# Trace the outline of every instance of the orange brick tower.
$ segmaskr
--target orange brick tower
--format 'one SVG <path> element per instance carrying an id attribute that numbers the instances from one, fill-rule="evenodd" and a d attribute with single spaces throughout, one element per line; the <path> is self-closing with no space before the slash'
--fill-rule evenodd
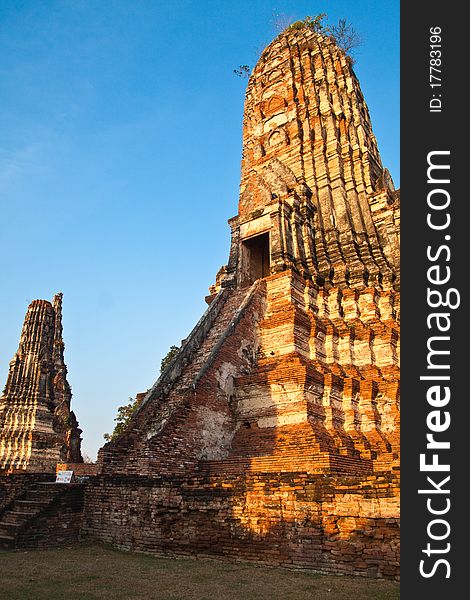
<path id="1" fill-rule="evenodd" d="M 230 220 L 232 240 L 229 264 L 222 268 L 208 298 L 209 309 L 155 386 L 148 392 L 128 430 L 116 442 L 105 447 L 101 456 L 118 470 L 153 473 L 194 468 L 200 459 L 256 459 L 264 468 L 277 469 L 282 465 L 297 466 L 315 472 L 365 473 L 398 465 L 398 226 L 398 196 L 381 161 L 360 87 L 348 59 L 331 39 L 316 34 L 307 28 L 282 34 L 265 50 L 252 74 L 247 88 L 244 118 L 242 173 L 238 216 Z"/>
<path id="2" fill-rule="evenodd" d="M 399 282 L 398 197 L 387 170 L 382 166 L 366 105 L 349 59 L 331 40 L 306 29 L 279 36 L 264 52 L 252 74 L 247 88 L 244 117 L 242 174 L 238 217 L 231 219 L 232 241 L 230 260 L 221 284 L 241 288 L 265 277 L 268 305 L 259 326 L 259 343 L 256 367 L 239 381 L 236 389 L 238 421 L 245 423 L 247 431 L 240 428 L 231 447 L 238 453 L 259 453 L 268 430 L 273 453 L 281 452 L 285 443 L 287 452 L 310 458 L 313 469 L 349 471 L 398 465 L 398 288 Z"/>
<path id="3" fill-rule="evenodd" d="M 209 307 L 153 387 L 146 394 L 124 432 L 99 452 L 102 474 L 87 496 L 86 533 L 130 549 L 205 554 L 234 554 L 251 559 L 344 572 L 396 576 L 398 571 L 399 383 L 398 349 L 399 275 L 399 195 L 380 159 L 367 108 L 349 59 L 331 40 L 308 27 L 290 27 L 267 47 L 249 79 L 244 112 L 242 172 L 238 215 L 230 220 L 232 239 L 228 265 L 221 268 L 207 298 Z M 135 514 L 145 515 L 145 526 L 138 525 Z M 121 514 L 118 529 L 110 514 Z"/>
<path id="4" fill-rule="evenodd" d="M 396 196 L 388 171 L 382 166 L 366 105 L 349 59 L 331 40 L 305 30 L 278 37 L 264 52 L 252 74 L 247 89 L 244 115 L 243 150 L 239 213 L 231 222 L 235 246 L 227 271 L 241 286 L 258 277 L 291 269 L 326 290 L 332 287 L 361 289 L 367 286 L 389 289 L 396 286 L 399 274 L 396 211 Z M 252 258 L 264 249 L 269 263 Z M 252 239 L 264 233 L 270 235 L 263 239 Z"/>
<path id="5" fill-rule="evenodd" d="M 11 362 L 6 385 L 0 400 L 0 471 L 54 472 L 58 461 L 81 462 L 80 445 L 80 430 L 74 413 L 70 411 L 71 390 L 66 378 L 67 372 L 63 354 L 64 346 L 62 335 L 62 294 L 56 294 L 52 303 L 45 300 L 34 300 L 28 308 L 22 331 L 18 350 Z"/>

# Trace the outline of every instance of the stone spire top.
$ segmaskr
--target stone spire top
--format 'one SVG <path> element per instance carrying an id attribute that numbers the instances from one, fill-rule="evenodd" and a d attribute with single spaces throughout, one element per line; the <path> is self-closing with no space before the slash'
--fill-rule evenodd
<path id="1" fill-rule="evenodd" d="M 397 196 L 387 170 L 382 165 L 368 110 L 350 59 L 330 37 L 318 34 L 306 27 L 299 29 L 289 28 L 266 48 L 253 71 L 247 87 L 244 114 L 242 167 L 238 216 L 231 221 L 235 246 L 242 244 L 237 255 L 232 254 L 227 273 L 238 271 L 236 280 L 243 285 L 250 260 L 243 256 L 243 241 L 263 232 L 269 234 L 269 273 L 291 268 L 320 284 L 358 287 L 376 284 L 388 288 L 397 286 Z"/>
<path id="2" fill-rule="evenodd" d="M 52 303 L 46 300 L 34 300 L 28 307 L 17 352 L 10 364 L 6 385 L 0 400 L 0 469 L 9 470 L 49 471 L 55 469 L 56 463 L 62 461 L 81 462 L 80 445 L 80 430 L 75 416 L 70 407 L 72 393 L 67 378 L 67 368 L 64 361 L 64 345 L 62 337 L 62 293 L 55 295 Z"/>

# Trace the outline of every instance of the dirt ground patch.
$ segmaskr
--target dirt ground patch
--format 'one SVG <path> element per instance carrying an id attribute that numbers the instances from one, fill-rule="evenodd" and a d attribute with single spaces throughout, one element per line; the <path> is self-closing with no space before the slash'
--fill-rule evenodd
<path id="1" fill-rule="evenodd" d="M 292 597 L 298 600 L 395 600 L 399 598 L 399 587 L 397 583 L 353 577 L 328 576 L 236 562 L 222 562 L 204 559 L 185 559 L 163 558 L 139 554 L 123 552 L 102 545 L 81 545 L 71 548 L 45 551 L 33 550 L 8 553 L 0 552 L 0 567 L 1 571 L 0 600 L 216 600 L 285 600 Z"/>

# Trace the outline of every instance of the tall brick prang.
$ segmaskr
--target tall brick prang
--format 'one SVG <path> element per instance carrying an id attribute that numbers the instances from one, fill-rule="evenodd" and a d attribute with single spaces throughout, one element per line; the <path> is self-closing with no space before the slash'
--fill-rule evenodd
<path id="1" fill-rule="evenodd" d="M 320 34 L 301 22 L 276 38 L 264 51 L 249 80 L 244 111 L 242 170 L 238 214 L 229 221 L 232 237 L 228 264 L 220 269 L 207 300 L 210 305 L 177 354 L 141 402 L 123 433 L 99 451 L 102 473 L 87 489 L 84 533 L 126 548 L 152 552 L 231 555 L 289 566 L 390 577 L 398 577 L 399 542 L 399 195 L 380 159 L 367 108 L 350 60 L 331 37 Z"/>
<path id="2" fill-rule="evenodd" d="M 34 300 L 28 307 L 17 352 L 10 364 L 6 385 L 0 400 L 0 471 L 11 471 L 54 472 L 58 462 L 82 462 L 80 432 L 77 420 L 70 408 L 72 394 L 67 378 L 67 368 L 64 361 L 64 343 L 62 337 L 62 294 L 56 294 L 52 302 L 44 300 Z"/>
<path id="3" fill-rule="evenodd" d="M 239 213 L 231 222 L 234 240 L 247 240 L 262 232 L 270 232 L 270 273 L 293 269 L 304 277 L 324 287 L 351 287 L 378 286 L 388 289 L 397 287 L 399 278 L 397 213 L 398 197 L 388 172 L 382 165 L 366 104 L 349 58 L 330 38 L 316 34 L 305 28 L 279 36 L 263 53 L 250 78 L 246 93 L 243 134 L 243 149 Z M 257 273 L 249 273 L 249 247 L 234 243 L 226 276 L 236 277 L 238 286 Z"/>

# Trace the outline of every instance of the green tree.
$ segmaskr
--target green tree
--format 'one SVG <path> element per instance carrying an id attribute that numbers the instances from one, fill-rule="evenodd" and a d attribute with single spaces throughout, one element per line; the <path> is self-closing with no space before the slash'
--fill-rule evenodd
<path id="1" fill-rule="evenodd" d="M 307 16 L 302 20 L 297 21 L 288 26 L 286 29 L 295 30 L 299 30 L 307 28 L 319 34 L 328 36 L 333 39 L 337 46 L 343 50 L 349 57 L 352 61 L 351 55 L 356 48 L 361 45 L 362 39 L 359 34 L 346 19 L 339 19 L 338 23 L 331 25 L 327 23 L 327 17 L 326 13 L 321 13 L 315 17 Z"/>
<path id="2" fill-rule="evenodd" d="M 327 17 L 326 13 L 321 13 L 315 17 L 307 16 L 302 20 L 297 21 L 291 24 L 287 29 L 298 30 L 308 28 L 317 33 L 323 33 L 327 30 L 327 26 L 323 24 L 323 20 Z"/>
<path id="3" fill-rule="evenodd" d="M 116 418 L 114 420 L 116 424 L 112 433 L 110 434 L 106 432 L 103 436 L 106 442 L 110 442 L 119 436 L 124 430 L 127 424 L 137 408 L 141 402 L 136 399 L 131 398 L 130 396 L 128 404 L 119 407 L 118 409 Z"/>
<path id="4" fill-rule="evenodd" d="M 174 358 L 179 350 L 179 346 L 172 345 L 169 350 L 165 357 L 161 360 L 160 373 L 162 373 L 168 365 L 172 362 L 173 358 Z"/>
<path id="5" fill-rule="evenodd" d="M 118 407 L 116 418 L 114 420 L 116 424 L 112 433 L 105 433 L 103 436 L 106 442 L 109 442 L 117 438 L 125 429 L 128 423 L 143 399 L 143 394 L 140 399 L 130 397 L 128 404 Z M 166 355 L 161 361 L 160 373 L 168 366 L 179 350 L 179 346 L 172 345 Z"/>

